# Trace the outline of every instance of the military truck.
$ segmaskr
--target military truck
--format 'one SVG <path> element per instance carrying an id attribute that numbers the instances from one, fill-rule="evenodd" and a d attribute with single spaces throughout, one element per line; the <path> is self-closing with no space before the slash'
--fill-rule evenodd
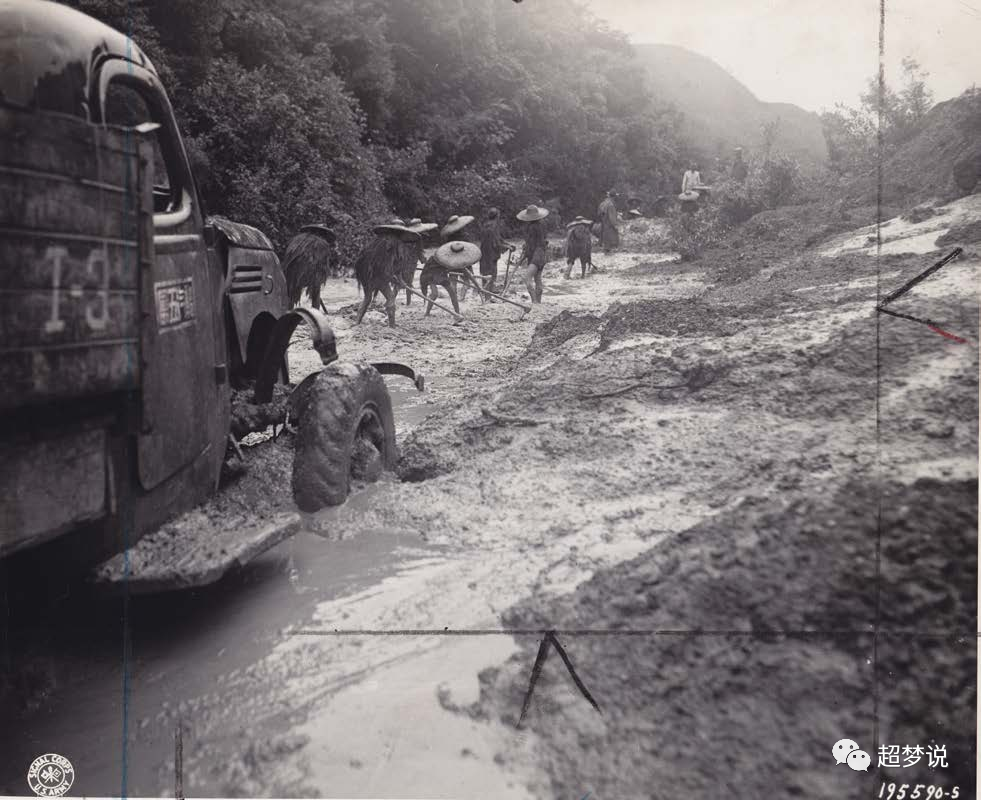
<path id="1" fill-rule="evenodd" d="M 292 484 L 302 511 L 344 501 L 358 457 L 390 467 L 396 454 L 391 402 L 378 370 L 422 380 L 402 364 L 340 365 L 328 319 L 316 309 L 289 309 L 285 279 L 271 241 L 256 228 L 204 215 L 189 161 L 168 97 L 152 64 L 133 40 L 82 13 L 45 0 L 0 0 L 0 323 L 0 558 L 58 539 L 71 538 L 73 552 L 86 562 L 122 552 L 102 576 L 152 590 L 208 582 L 291 534 L 300 524 L 295 507 L 250 520 L 237 517 L 223 528 L 219 513 L 193 514 L 217 492 L 233 425 L 233 396 L 246 411 L 236 422 L 236 433 L 265 430 L 292 415 L 309 446 L 298 446 Z M 287 349 L 295 329 L 304 323 L 326 369 L 304 382 L 303 404 L 289 395 Z M 179 556 L 206 550 L 209 555 L 183 570 Z M 139 549 L 162 530 L 170 546 Z"/>

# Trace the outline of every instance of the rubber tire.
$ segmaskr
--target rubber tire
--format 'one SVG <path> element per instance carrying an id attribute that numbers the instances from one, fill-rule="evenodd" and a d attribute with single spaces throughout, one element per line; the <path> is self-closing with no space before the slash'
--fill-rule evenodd
<path id="1" fill-rule="evenodd" d="M 362 423 L 368 424 L 367 436 L 378 451 L 383 469 L 393 470 L 397 459 L 394 420 L 390 396 L 382 376 L 369 364 L 332 364 L 304 382 L 295 403 L 295 411 L 299 421 L 292 479 L 294 499 L 301 510 L 309 513 L 344 503 L 350 491 L 352 459 Z"/>

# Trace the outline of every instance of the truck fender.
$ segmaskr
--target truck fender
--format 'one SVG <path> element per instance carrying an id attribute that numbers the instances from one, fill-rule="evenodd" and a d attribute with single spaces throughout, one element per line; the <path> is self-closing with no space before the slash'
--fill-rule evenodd
<path id="1" fill-rule="evenodd" d="M 305 308 L 296 308 L 286 313 L 277 320 L 270 335 L 263 359 L 259 367 L 254 392 L 254 402 L 258 404 L 266 403 L 272 400 L 273 387 L 280 370 L 293 333 L 301 322 L 306 322 L 311 329 L 312 345 L 321 358 L 322 363 L 326 365 L 336 361 L 338 357 L 335 337 L 327 318 L 323 313 L 315 309 Z"/>

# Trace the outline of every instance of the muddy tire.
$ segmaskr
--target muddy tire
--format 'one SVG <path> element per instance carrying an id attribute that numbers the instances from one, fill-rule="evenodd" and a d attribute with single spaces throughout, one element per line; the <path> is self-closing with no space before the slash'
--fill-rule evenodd
<path id="1" fill-rule="evenodd" d="M 292 479 L 293 494 L 298 507 L 304 512 L 314 512 L 328 506 L 340 505 L 346 500 L 353 480 L 369 482 L 379 479 L 382 471 L 394 469 L 397 456 L 391 400 L 382 376 L 370 365 L 340 364 L 330 366 L 302 383 L 295 401 L 295 414 L 299 421 Z"/>

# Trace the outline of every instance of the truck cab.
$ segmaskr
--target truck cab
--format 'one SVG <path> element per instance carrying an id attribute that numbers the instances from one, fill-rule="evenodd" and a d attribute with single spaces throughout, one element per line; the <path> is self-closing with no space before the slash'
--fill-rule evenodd
<path id="1" fill-rule="evenodd" d="M 79 12 L 45 0 L 0 0 L 0 221 L 0 529 L 0 558 L 67 534 L 92 534 L 83 551 L 94 559 L 121 550 L 177 512 L 195 506 L 216 490 L 229 432 L 231 384 L 255 378 L 277 319 L 288 311 L 286 282 L 270 241 L 256 229 L 223 219 L 206 220 L 182 139 L 166 93 L 151 62 L 131 39 Z"/>

